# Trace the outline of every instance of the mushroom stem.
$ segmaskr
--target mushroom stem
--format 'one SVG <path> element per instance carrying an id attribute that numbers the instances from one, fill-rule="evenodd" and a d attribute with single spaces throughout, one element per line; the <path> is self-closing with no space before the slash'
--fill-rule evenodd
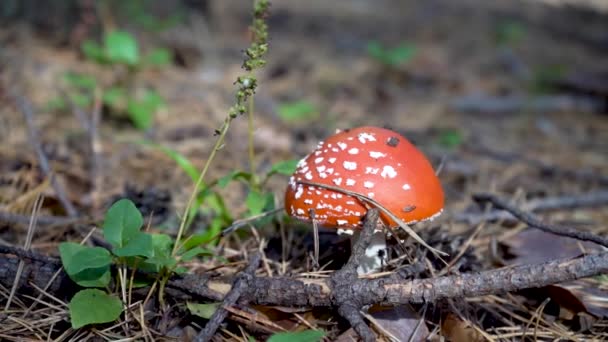
<path id="1" fill-rule="evenodd" d="M 386 259 L 387 255 L 387 250 L 385 233 L 381 230 L 376 230 L 372 236 L 369 246 L 366 248 L 365 253 L 359 260 L 359 264 L 357 268 L 357 273 L 360 275 L 373 273 L 380 270 Z M 355 233 L 351 239 L 351 248 L 359 238 L 360 232 L 355 230 Z"/>

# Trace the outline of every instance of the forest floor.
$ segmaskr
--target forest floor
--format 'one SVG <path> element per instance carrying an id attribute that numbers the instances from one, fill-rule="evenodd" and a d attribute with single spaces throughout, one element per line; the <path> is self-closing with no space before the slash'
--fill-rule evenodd
<path id="1" fill-rule="evenodd" d="M 446 195 L 445 211 L 436 221 L 414 227 L 434 246 L 460 258 L 446 271 L 434 259 L 420 276 L 462 273 L 571 257 L 602 249 L 597 245 L 536 231 L 507 213 L 478 205 L 472 198 L 476 193 L 493 193 L 546 220 L 601 235 L 608 234 L 608 13 L 555 6 L 532 1 L 360 1 L 338 2 L 289 0 L 273 2 L 268 22 L 270 43 L 266 66 L 258 73 L 259 88 L 255 95 L 254 148 L 257 174 L 265 174 L 278 162 L 302 158 L 337 129 L 366 125 L 385 126 L 401 133 L 426 154 L 439 173 Z M 58 243 L 82 240 L 95 226 L 100 228 L 106 210 L 117 198 L 129 197 L 142 212 L 150 231 L 175 234 L 193 186 L 192 179 L 163 150 L 140 142 L 145 140 L 178 152 L 201 170 L 218 138 L 216 134 L 234 102 L 235 80 L 241 74 L 242 52 L 248 45 L 251 8 L 245 1 L 222 1 L 159 34 L 130 26 L 144 49 L 156 46 L 169 47 L 176 63 L 137 72 L 134 88 L 155 88 L 165 102 L 148 130 L 138 130 L 124 117 L 98 105 L 101 116 L 93 136 L 86 123 L 95 106 L 58 108 L 50 104 L 74 90 L 63 82 L 66 72 L 91 74 L 101 85 L 113 84 L 125 71 L 89 61 L 72 44 L 61 44 L 23 24 L 0 27 L 0 244 L 23 247 L 28 235 L 28 223 L 37 195 L 45 196 L 30 248 L 45 255 L 58 256 Z M 600 276 L 539 289 L 409 306 L 367 319 L 381 338 L 429 335 L 435 341 L 442 335 L 454 340 L 608 340 L 608 279 Z M 223 237 L 212 249 L 216 257 L 195 259 L 185 264 L 189 273 L 231 277 L 246 265 L 246 257 L 265 244 L 264 260 L 255 274 L 262 276 L 328 277 L 328 271 L 339 269 L 348 255 L 349 243 L 332 230 L 320 230 L 320 272 L 312 269 L 313 234 L 310 226 L 294 222 L 284 223 L 280 217 Z M 17 292 L 0 328 L 2 339 L 112 339 L 134 337 L 143 339 L 190 338 L 207 322 L 189 313 L 184 300 L 169 295 L 170 307 L 162 311 L 155 303 L 141 310 L 146 323 L 71 330 L 64 298 L 48 301 L 26 316 L 31 294 Z M 263 339 L 275 332 L 322 328 L 329 340 L 352 338 L 354 333 L 336 312 L 316 309 L 236 305 L 218 331 L 216 339 Z M 239 170 L 249 170 L 247 115 L 235 118 L 205 180 L 209 183 Z M 246 218 L 251 211 L 247 183 L 235 181 L 216 189 L 231 219 Z M 40 163 L 40 153 L 47 157 L 53 174 L 80 218 L 65 223 L 69 213 Z M 275 175 L 263 187 L 281 207 L 288 176 Z M 207 211 L 197 217 L 188 233 L 203 233 L 217 213 Z M 26 124 L 19 98 L 32 103 L 34 133 Z M 6 304 L 13 279 L 2 280 L 1 303 Z M 413 243 L 406 249 L 414 255 L 420 247 Z M 125 20 L 114 14 L 119 27 Z M 390 264 L 386 271 L 394 271 L 398 264 Z M 102 237 L 98 228 L 92 236 Z"/>

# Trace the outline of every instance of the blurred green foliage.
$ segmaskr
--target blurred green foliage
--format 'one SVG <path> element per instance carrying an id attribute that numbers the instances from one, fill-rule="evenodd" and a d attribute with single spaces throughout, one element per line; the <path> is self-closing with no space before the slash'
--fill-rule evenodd
<path id="1" fill-rule="evenodd" d="M 368 55 L 382 64 L 389 67 L 395 67 L 408 63 L 415 55 L 417 50 L 415 46 L 410 44 L 404 43 L 395 47 L 387 47 L 376 41 L 370 41 L 367 46 L 367 51 Z"/>

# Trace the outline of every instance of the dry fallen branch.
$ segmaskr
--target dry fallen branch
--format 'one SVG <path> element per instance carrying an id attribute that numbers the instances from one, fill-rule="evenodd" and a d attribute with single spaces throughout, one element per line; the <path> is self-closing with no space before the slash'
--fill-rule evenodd
<path id="1" fill-rule="evenodd" d="M 608 205 L 608 191 L 596 191 L 577 195 L 571 195 L 541 198 L 533 199 L 521 204 L 522 209 L 532 212 L 548 211 L 561 209 L 588 208 L 603 206 Z M 466 211 L 453 214 L 452 219 L 456 222 L 465 222 L 471 225 L 476 225 L 484 221 L 499 220 L 513 220 L 515 217 L 507 211 L 498 209 L 487 212 L 470 212 Z"/>
<path id="2" fill-rule="evenodd" d="M 227 308 L 235 304 L 241 295 L 251 283 L 254 278 L 255 271 L 259 266 L 261 259 L 261 254 L 259 252 L 253 255 L 246 268 L 236 276 L 236 279 L 231 289 L 224 298 L 221 305 L 213 314 L 204 328 L 196 337 L 194 341 L 199 342 L 210 341 L 218 328 L 228 314 Z"/>
<path id="3" fill-rule="evenodd" d="M 384 305 L 432 302 L 440 299 L 481 296 L 544 286 L 597 275 L 608 272 L 608 251 L 574 258 L 561 259 L 543 263 L 502 268 L 474 273 L 426 279 L 417 279 L 408 281 L 379 279 L 357 279 L 350 286 L 350 291 L 359 297 L 362 304 L 366 305 L 375 303 Z M 328 307 L 333 305 L 334 294 L 329 279 L 314 279 L 279 277 L 258 277 L 253 280 L 248 288 L 242 294 L 241 299 L 256 304 L 309 307 L 316 306 Z M 228 280 L 214 280 L 203 275 L 189 274 L 181 278 L 175 278 L 169 281 L 168 287 L 194 297 L 219 301 L 230 291 L 232 282 Z M 59 260 L 40 255 L 35 258 L 30 258 L 34 251 L 21 256 L 28 261 L 20 282 L 21 289 L 31 288 L 30 282 L 38 286 L 45 286 L 53 274 L 60 266 Z M 11 285 L 15 275 L 19 258 L 3 257 L 0 261 L 0 283 L 5 286 Z M 65 293 L 66 288 L 61 288 L 69 278 L 63 272 L 50 289 L 50 293 Z M 2 253 L 9 252 L 5 249 Z"/>
<path id="4" fill-rule="evenodd" d="M 490 202 L 496 207 L 507 211 L 517 218 L 531 227 L 553 234 L 563 236 L 574 238 L 583 241 L 590 241 L 608 248 L 608 239 L 597 235 L 590 232 L 582 231 L 572 228 L 556 224 L 552 224 L 541 220 L 529 213 L 525 212 L 510 204 L 505 200 L 491 194 L 477 194 L 473 196 L 475 200 L 481 202 Z"/>

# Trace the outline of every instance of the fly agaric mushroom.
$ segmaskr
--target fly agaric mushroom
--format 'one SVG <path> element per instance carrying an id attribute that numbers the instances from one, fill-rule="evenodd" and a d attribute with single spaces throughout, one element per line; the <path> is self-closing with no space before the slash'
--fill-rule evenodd
<path id="1" fill-rule="evenodd" d="M 285 196 L 285 209 L 288 215 L 309 222 L 313 219 L 322 226 L 338 228 L 338 233 L 343 232 L 350 234 L 362 228 L 362 220 L 371 203 L 351 194 L 355 193 L 366 196 L 384 208 L 380 216 L 382 223 L 391 228 L 400 226 L 391 216 L 395 217 L 407 224 L 431 220 L 440 215 L 444 204 L 444 195 L 440 182 L 427 158 L 404 137 L 392 130 L 376 127 L 361 127 L 339 132 L 319 143 L 316 149 L 298 163 L 296 170 L 290 179 Z M 386 256 L 386 239 L 383 231 L 379 228 L 375 233 L 358 270 L 359 274 L 377 271 L 382 265 L 382 254 Z"/>

